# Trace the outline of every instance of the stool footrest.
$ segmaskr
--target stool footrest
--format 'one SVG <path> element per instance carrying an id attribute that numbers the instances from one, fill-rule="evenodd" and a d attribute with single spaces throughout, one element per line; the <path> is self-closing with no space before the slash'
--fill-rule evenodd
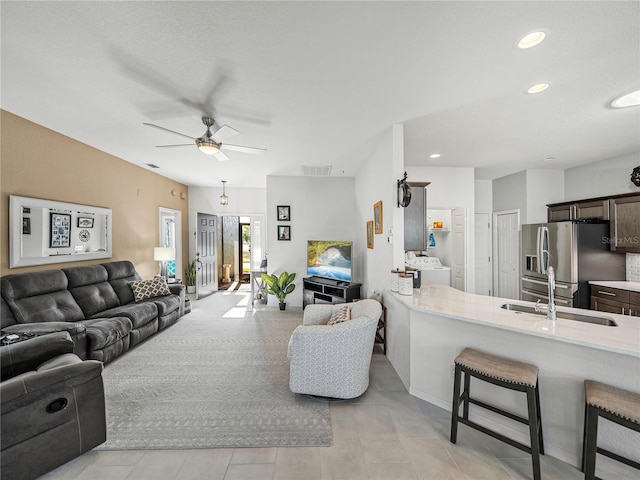
<path id="1" fill-rule="evenodd" d="M 458 421 L 470 427 L 480 431 L 486 434 L 504 442 L 514 447 L 531 454 L 532 452 L 530 447 L 505 436 L 501 434 L 476 423 L 472 421 L 459 416 Z"/>
<path id="2" fill-rule="evenodd" d="M 603 448 L 597 447 L 596 451 L 601 454 L 632 467 L 640 470 L 640 463 L 634 461 L 628 458 L 619 455 Z"/>
<path id="3" fill-rule="evenodd" d="M 468 399 L 469 403 L 474 404 L 485 409 L 502 415 L 515 421 L 528 425 L 529 423 L 528 419 L 518 415 L 512 413 L 495 406 L 486 403 L 476 399 L 469 397 Z"/>

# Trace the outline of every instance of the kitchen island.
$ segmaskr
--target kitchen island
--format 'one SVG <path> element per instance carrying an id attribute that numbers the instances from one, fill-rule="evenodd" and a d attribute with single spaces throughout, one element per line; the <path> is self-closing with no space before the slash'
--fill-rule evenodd
<path id="1" fill-rule="evenodd" d="M 450 411 L 453 391 L 453 359 L 466 347 L 538 365 L 545 452 L 578 467 L 581 455 L 584 406 L 583 380 L 592 379 L 640 393 L 640 323 L 637 318 L 614 314 L 559 307 L 558 311 L 606 317 L 616 322 L 618 326 L 606 326 L 559 318 L 554 322 L 541 315 L 506 310 L 500 307 L 507 302 L 528 305 L 532 303 L 465 293 L 444 285 L 428 283 L 409 297 L 385 290 L 383 301 L 387 309 L 387 356 L 411 394 Z M 640 437 L 636 434 L 613 427 L 607 422 L 603 422 L 600 431 L 600 444 L 640 462 Z M 524 395 L 477 382 L 474 386 L 474 396 L 491 401 L 506 409 L 522 414 L 526 412 Z M 525 427 L 481 409 L 471 407 L 471 418 L 518 440 L 528 444 L 528 433 Z"/>

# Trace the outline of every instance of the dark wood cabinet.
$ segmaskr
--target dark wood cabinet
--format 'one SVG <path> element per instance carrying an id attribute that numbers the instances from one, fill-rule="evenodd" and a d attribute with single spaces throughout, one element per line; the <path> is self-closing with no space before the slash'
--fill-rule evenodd
<path id="1" fill-rule="evenodd" d="M 623 253 L 640 253 L 640 195 L 633 195 L 620 198 L 612 198 L 610 201 L 610 240 L 611 250 Z"/>
<path id="2" fill-rule="evenodd" d="M 640 316 L 640 293 L 622 289 L 601 286 L 595 285 L 591 285 L 591 309 L 599 311 L 634 316 Z"/>
<path id="3" fill-rule="evenodd" d="M 609 203 L 609 199 L 601 199 L 597 200 L 591 200 L 548 205 L 548 222 L 570 221 L 593 220 L 609 220 L 610 212 Z"/>

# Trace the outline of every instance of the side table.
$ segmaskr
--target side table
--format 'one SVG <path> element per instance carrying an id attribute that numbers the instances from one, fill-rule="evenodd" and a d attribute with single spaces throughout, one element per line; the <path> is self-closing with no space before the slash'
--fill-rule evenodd
<path id="1" fill-rule="evenodd" d="M 387 308 L 382 304 L 382 314 L 378 322 L 375 338 L 375 344 L 382 344 L 383 354 L 386 355 L 386 314 Z"/>

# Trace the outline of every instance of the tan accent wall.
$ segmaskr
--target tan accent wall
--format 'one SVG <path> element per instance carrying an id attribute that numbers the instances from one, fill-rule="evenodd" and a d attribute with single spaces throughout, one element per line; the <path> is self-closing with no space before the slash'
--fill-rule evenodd
<path id="1" fill-rule="evenodd" d="M 158 263 L 153 260 L 153 247 L 158 246 L 158 210 L 160 206 L 182 211 L 182 224 L 183 266 L 188 262 L 188 190 L 186 186 L 48 129 L 0 109 L 0 177 L 1 200 L 0 223 L 0 274 L 6 274 L 102 263 L 109 261 L 130 260 L 143 278 L 149 278 L 159 271 Z M 9 269 L 8 226 L 9 194 L 110 208 L 113 212 L 113 257 L 108 259 Z"/>

